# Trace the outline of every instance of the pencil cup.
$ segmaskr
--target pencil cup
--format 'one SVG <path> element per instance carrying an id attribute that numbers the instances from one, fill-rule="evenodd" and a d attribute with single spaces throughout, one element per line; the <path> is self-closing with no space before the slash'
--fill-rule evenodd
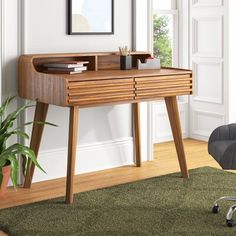
<path id="1" fill-rule="evenodd" d="M 127 70 L 132 69 L 132 56 L 130 55 L 126 55 L 128 56 L 120 56 L 120 69 L 123 70 Z"/>

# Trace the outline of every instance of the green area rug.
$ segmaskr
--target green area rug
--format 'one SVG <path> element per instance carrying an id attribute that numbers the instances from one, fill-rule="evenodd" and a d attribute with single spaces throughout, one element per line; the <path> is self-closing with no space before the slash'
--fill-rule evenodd
<path id="1" fill-rule="evenodd" d="M 81 193 L 76 195 L 76 203 L 73 205 L 64 205 L 64 198 L 60 198 L 3 210 L 0 210 L 0 229 L 12 236 L 71 236 L 75 235 L 88 236 L 156 236 L 160 235 L 167 236 L 175 236 L 179 235 L 184 236 L 205 236 L 216 235 L 223 236 L 236 235 L 236 228 L 228 228 L 225 224 L 225 215 L 231 203 L 225 203 L 221 204 L 221 213 L 212 215 L 211 211 L 212 205 L 215 199 L 224 195 L 236 195 L 236 175 L 209 167 L 205 167 L 190 171 L 190 180 L 185 180 L 180 178 L 180 174 L 173 174 L 121 185 L 109 188 Z"/>

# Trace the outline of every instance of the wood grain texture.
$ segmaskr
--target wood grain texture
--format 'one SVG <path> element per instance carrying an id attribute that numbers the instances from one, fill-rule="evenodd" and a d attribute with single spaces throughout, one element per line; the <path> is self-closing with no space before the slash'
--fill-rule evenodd
<path id="1" fill-rule="evenodd" d="M 94 101 L 94 106 L 103 105 L 117 104 L 128 103 L 134 103 L 137 99 L 147 99 L 138 93 L 144 90 L 148 100 L 150 96 L 154 99 L 157 99 L 161 96 L 165 97 L 167 93 L 160 93 L 162 89 L 171 89 L 171 95 L 176 88 L 176 95 L 179 95 L 181 89 L 189 88 L 190 94 L 183 90 L 183 95 L 192 94 L 192 71 L 175 68 L 163 68 L 159 70 L 138 70 L 134 68 L 131 70 L 119 71 L 119 56 L 118 52 L 104 52 L 99 53 L 80 53 L 58 54 L 48 54 L 24 55 L 19 58 L 19 94 L 22 98 L 34 100 L 45 103 L 61 106 L 70 106 L 77 105 L 82 107 L 91 106 Z M 83 61 L 89 61 L 88 70 L 80 74 L 73 74 L 75 75 L 44 73 L 43 63 L 63 61 L 72 61 L 70 60 Z M 96 99 L 86 102 L 70 96 L 78 96 L 85 93 L 85 89 L 89 93 L 95 95 L 96 90 L 105 94 L 104 99 L 98 100 Z M 127 96 L 126 92 L 122 98 L 122 91 L 125 87 L 120 87 L 117 92 L 118 86 L 127 86 L 134 85 L 134 90 L 138 91 L 137 96 L 131 91 L 134 96 Z M 132 52 L 133 62 L 134 67 L 138 58 L 144 60 L 151 55 L 146 52 Z M 113 92 L 116 96 L 111 98 L 111 100 L 107 99 L 108 92 Z M 154 87 L 156 91 L 153 92 Z M 145 91 L 150 89 L 151 91 Z"/>
<path id="2" fill-rule="evenodd" d="M 74 179 L 75 170 L 76 152 L 77 143 L 78 125 L 78 118 L 79 108 L 76 106 L 74 106 L 70 108 L 69 126 L 68 145 L 68 153 L 67 172 L 66 192 L 66 203 L 69 204 L 73 203 L 74 197 L 73 199 Z"/>
<path id="3" fill-rule="evenodd" d="M 190 74 L 185 75 L 165 76 L 144 77 L 136 78 L 135 79 L 135 84 L 136 82 L 135 89 L 135 99 L 154 98 L 163 97 L 167 97 L 181 95 L 191 94 L 192 92 L 192 78 Z"/>
<path id="4" fill-rule="evenodd" d="M 184 70 L 176 69 L 171 69 L 149 70 L 138 70 L 134 68 L 135 69 L 129 70 L 121 70 L 117 69 L 111 70 L 86 71 L 86 72 L 79 74 L 75 74 L 71 75 L 65 74 L 64 77 L 66 79 L 70 82 L 71 81 L 76 82 L 89 81 L 108 80 L 113 79 L 138 78 L 142 79 L 146 78 L 146 80 L 151 81 L 156 81 L 157 77 L 161 77 L 164 76 L 169 78 L 169 80 L 171 76 L 173 82 L 176 76 L 184 76 L 184 79 L 186 75 L 190 78 L 192 74 L 192 71 L 188 70 L 182 71 Z M 162 79 L 166 79 L 168 78 L 164 78 Z"/>
<path id="5" fill-rule="evenodd" d="M 161 88 L 177 87 L 186 86 L 192 86 L 192 84 L 190 80 L 176 81 L 175 82 L 166 80 L 161 83 L 152 83 L 140 84 L 136 84 L 136 86 L 135 87 L 137 91 L 142 90 L 156 89 Z"/>
<path id="6" fill-rule="evenodd" d="M 98 67 L 100 70 L 105 69 L 119 69 L 120 57 L 116 55 L 112 55 L 108 57 L 108 56 L 104 55 L 106 56 L 99 56 L 98 59 Z"/>
<path id="7" fill-rule="evenodd" d="M 153 94 L 141 95 L 135 97 L 135 99 L 137 102 L 152 101 L 163 99 L 165 97 L 177 96 L 190 95 L 192 94 L 192 90 L 186 89 L 188 90 L 183 90 L 179 92 L 168 92 L 155 94 L 155 98 L 153 98 Z"/>
<path id="8" fill-rule="evenodd" d="M 167 69 L 163 69 L 166 73 L 164 75 L 162 74 L 155 76 L 148 76 L 148 78 L 146 77 L 139 77 L 135 80 L 137 84 L 155 83 L 159 83 L 162 82 L 166 83 L 168 81 L 172 82 L 183 81 L 189 81 L 191 78 L 190 74 L 184 74 L 180 75 L 176 74 L 174 77 L 170 75 L 167 74 L 169 74 Z M 179 72 L 179 70 L 177 70 L 169 69 L 169 72 L 174 71 Z M 159 71 L 161 72 L 163 70 Z"/>
<path id="9" fill-rule="evenodd" d="M 7 234 L 3 233 L 5 232 L 0 231 L 0 236 L 7 236 Z"/>
<path id="10" fill-rule="evenodd" d="M 66 203 L 73 203 L 74 172 L 76 152 L 78 121 L 78 109 L 84 107 L 130 103 L 133 103 L 134 130 L 135 138 L 136 165 L 141 167 L 140 133 L 139 102 L 157 100 L 165 97 L 172 127 L 172 131 L 175 138 L 177 151 L 182 173 L 185 178 L 188 175 L 185 160 L 180 127 L 178 117 L 178 110 L 174 102 L 170 97 L 174 97 L 178 95 L 188 95 L 192 93 L 192 71 L 175 68 L 163 68 L 159 70 L 138 70 L 134 68 L 131 70 L 119 70 L 119 56 L 117 52 L 109 53 L 89 53 L 67 54 L 53 54 L 29 55 L 21 56 L 19 62 L 19 95 L 24 98 L 38 101 L 38 104 L 52 104 L 60 106 L 70 106 L 70 112 L 68 158 L 66 194 Z M 43 64 L 48 62 L 65 61 L 68 60 L 89 61 L 88 71 L 76 75 L 60 74 L 51 74 L 43 73 Z M 42 132 L 38 127 L 33 134 L 33 140 L 36 140 L 36 136 L 39 135 L 39 141 L 33 141 L 33 147 L 37 154 L 42 134 Z M 132 63 L 134 67 L 138 58 L 144 60 L 151 55 L 145 52 L 143 53 L 133 53 Z M 30 187 L 33 173 L 32 165 L 31 170 L 28 168 L 25 187 Z M 42 119 L 46 117 L 46 111 L 42 110 L 43 115 Z M 39 112 L 35 111 L 38 117 Z"/>
<path id="11" fill-rule="evenodd" d="M 139 103 L 134 103 L 133 105 L 132 103 L 133 117 L 133 130 L 134 136 L 135 154 L 135 163 L 137 167 L 141 167 L 141 141 L 140 118 L 140 107 Z"/>
<path id="12" fill-rule="evenodd" d="M 168 97 L 168 94 L 172 94 L 170 93 L 176 94 L 188 92 L 191 93 L 192 89 L 187 86 L 186 87 L 182 86 L 181 87 L 167 88 L 154 89 L 144 90 L 136 91 L 136 98 L 139 98 L 139 96 L 144 96 L 146 95 L 156 97 L 160 96 L 164 97 Z"/>
<path id="13" fill-rule="evenodd" d="M 184 178 L 188 178 L 189 176 L 186 160 L 184 148 L 183 143 L 181 127 L 179 115 L 177 100 L 175 96 L 171 97 L 165 97 L 165 101 L 167 109 L 171 127 L 173 136 L 174 137 L 175 145 L 179 162 L 180 167 L 182 175 Z"/>
<path id="14" fill-rule="evenodd" d="M 115 79 L 103 80 L 89 81 L 81 82 L 69 81 L 68 84 L 68 89 L 84 89 L 97 88 L 110 87 L 119 86 L 134 85 L 135 83 L 133 78 L 128 78 L 126 79 Z"/>
<path id="15" fill-rule="evenodd" d="M 19 65 L 18 88 L 19 96 L 23 98 L 38 101 L 44 103 L 57 105 L 61 106 L 65 106 L 66 98 L 66 81 L 63 77 L 63 75 L 48 74 L 42 73 L 37 72 L 34 66 L 27 56 L 21 56 L 19 60 Z"/>
<path id="16" fill-rule="evenodd" d="M 135 89 L 133 85 L 123 85 L 121 86 L 112 86 L 104 88 L 90 88 L 92 87 L 85 89 L 87 88 L 77 89 L 70 89 L 68 93 L 69 97 L 71 95 L 90 95 L 103 94 L 104 92 L 111 93 L 125 92 L 130 91 L 135 91 Z"/>
<path id="17" fill-rule="evenodd" d="M 43 132 L 44 126 L 45 125 L 34 123 L 33 126 L 31 138 L 30 147 L 33 151 L 34 150 L 36 157 L 38 156 L 39 149 Z M 48 111 L 48 109 L 49 105 L 44 103 L 38 102 L 37 101 L 36 106 L 34 120 L 34 122 L 38 121 L 43 122 L 45 122 Z M 35 166 L 32 162 L 31 166 L 29 162 L 27 164 L 27 168 L 25 181 L 24 186 L 26 188 L 30 188 L 31 186 L 33 176 L 35 168 Z"/>
<path id="18" fill-rule="evenodd" d="M 73 104 L 77 104 L 79 106 L 85 106 L 91 104 L 103 104 L 109 101 L 120 101 L 134 100 L 135 92 L 135 84 L 134 79 L 113 79 L 109 80 L 102 80 L 94 82 L 95 81 L 81 82 L 68 82 L 68 103 L 69 105 Z"/>

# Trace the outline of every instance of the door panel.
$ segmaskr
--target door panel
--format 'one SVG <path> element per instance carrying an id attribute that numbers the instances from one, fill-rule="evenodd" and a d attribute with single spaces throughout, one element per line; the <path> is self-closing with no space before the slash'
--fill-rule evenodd
<path id="1" fill-rule="evenodd" d="M 227 15 L 227 0 L 223 1 L 215 0 L 193 0 L 190 7 L 191 11 L 191 39 L 192 61 L 194 81 L 194 94 L 190 101 L 190 137 L 202 140 L 208 140 L 210 133 L 218 126 L 227 123 L 228 118 L 227 115 L 227 59 L 227 23 L 226 19 Z"/>

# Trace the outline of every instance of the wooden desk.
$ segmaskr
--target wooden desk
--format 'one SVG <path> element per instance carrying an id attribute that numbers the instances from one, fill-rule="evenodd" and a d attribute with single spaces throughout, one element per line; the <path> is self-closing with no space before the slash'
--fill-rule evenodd
<path id="1" fill-rule="evenodd" d="M 135 151 L 135 159 L 137 168 L 141 166 L 140 133 L 139 103 L 145 101 L 151 101 L 165 98 L 166 105 L 176 148 L 181 171 L 183 177 L 188 178 L 188 171 L 185 158 L 177 101 L 175 96 L 192 94 L 192 72 L 188 70 L 169 68 L 163 68 L 160 70 L 136 70 L 137 59 L 143 60 L 149 57 L 150 53 L 132 53 L 132 59 L 133 69 L 124 71 L 119 70 L 119 57 L 117 53 L 108 52 L 110 53 L 94 53 L 60 54 L 24 55 L 19 58 L 19 95 L 23 98 L 37 101 L 34 120 L 37 121 L 45 121 L 49 105 L 51 104 L 70 108 L 69 130 L 68 151 L 67 180 L 66 191 L 66 203 L 73 203 L 73 192 L 77 139 L 79 108 L 87 107 L 132 103 L 133 112 Z M 47 62 L 66 61 L 76 60 L 89 61 L 88 71 L 78 75 L 53 74 L 43 73 L 44 69 L 41 65 Z M 37 157 L 39 149 L 44 126 L 42 125 L 34 124 L 33 127 L 30 146 L 35 152 Z M 35 166 L 28 167 L 24 187 L 29 188 L 31 185 Z"/>

